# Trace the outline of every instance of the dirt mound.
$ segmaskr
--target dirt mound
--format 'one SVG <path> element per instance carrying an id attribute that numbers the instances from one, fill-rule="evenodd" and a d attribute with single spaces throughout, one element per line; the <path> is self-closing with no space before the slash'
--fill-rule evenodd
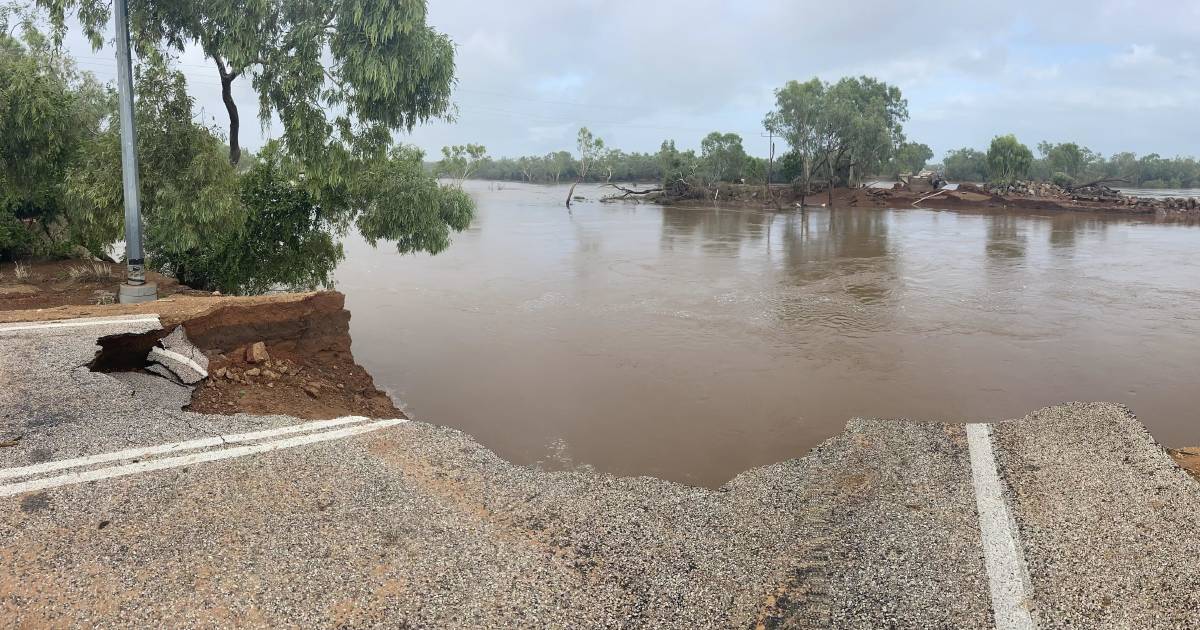
<path id="1" fill-rule="evenodd" d="M 308 419 L 322 419 L 353 415 L 393 418 L 405 417 L 386 394 L 376 388 L 368 372 L 353 361 L 349 331 L 350 313 L 344 309 L 344 296 L 336 291 L 256 297 L 193 297 L 135 305 L 115 305 L 104 307 L 64 307 L 42 311 L 27 311 L 8 313 L 13 320 L 54 319 L 92 315 L 112 316 L 129 312 L 157 313 L 165 328 L 144 334 L 117 335 L 100 339 L 101 350 L 91 365 L 92 370 L 107 372 L 144 370 L 148 366 L 147 355 L 157 342 L 182 324 L 191 342 L 209 358 L 208 377 L 195 388 L 188 410 L 219 414 L 283 414 Z M 246 352 L 254 344 L 261 344 L 266 356 Z"/>

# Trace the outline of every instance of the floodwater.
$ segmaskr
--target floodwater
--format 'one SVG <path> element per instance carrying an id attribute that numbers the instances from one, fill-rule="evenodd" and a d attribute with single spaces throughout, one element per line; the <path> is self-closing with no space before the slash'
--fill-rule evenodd
<path id="1" fill-rule="evenodd" d="M 556 469 L 584 465 L 621 475 L 650 475 L 696 485 L 717 486 L 745 469 L 803 455 L 855 416 L 900 417 L 957 421 L 1013 418 L 1061 401 L 1100 400 L 1127 403 L 1165 445 L 1200 444 L 1200 228 L 1105 215 L 972 214 L 926 210 L 814 209 L 806 213 L 582 202 L 569 215 L 562 203 L 567 188 L 469 182 L 479 217 L 441 256 L 402 256 L 352 240 L 336 277 L 348 300 L 355 357 L 418 419 L 462 429 L 510 461 Z M 577 193 L 595 199 L 600 191 L 582 185 Z"/>

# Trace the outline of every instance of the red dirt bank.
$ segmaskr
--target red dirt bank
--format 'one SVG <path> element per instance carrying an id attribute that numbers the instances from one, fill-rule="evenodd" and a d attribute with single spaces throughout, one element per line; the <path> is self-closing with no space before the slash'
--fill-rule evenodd
<path id="1" fill-rule="evenodd" d="M 20 293 L 21 299 L 7 299 L 2 289 L 16 285 L 10 272 L 0 279 L 0 323 L 148 313 L 158 314 L 165 329 L 146 338 L 111 342 L 112 347 L 128 346 L 132 354 L 145 353 L 155 340 L 182 324 L 192 342 L 210 357 L 210 377 L 195 388 L 189 410 L 205 413 L 283 414 L 308 419 L 323 419 L 351 415 L 394 418 L 405 417 L 385 393 L 377 389 L 367 371 L 353 361 L 349 331 L 350 313 L 344 309 L 344 295 L 334 292 L 303 293 L 248 297 L 210 296 L 175 285 L 160 301 L 142 304 L 78 304 L 79 296 L 90 296 L 93 289 L 83 283 L 63 283 L 36 292 L 41 308 L 27 308 L 26 293 Z M 270 363 L 247 364 L 245 346 L 263 341 L 270 356 Z M 95 281 L 99 285 L 115 289 L 117 280 Z M 46 266 L 33 266 L 35 274 Z"/>

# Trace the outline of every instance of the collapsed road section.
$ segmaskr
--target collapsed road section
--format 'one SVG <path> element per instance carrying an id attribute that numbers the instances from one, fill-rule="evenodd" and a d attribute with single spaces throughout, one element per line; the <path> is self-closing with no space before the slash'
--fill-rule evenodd
<path id="1" fill-rule="evenodd" d="M 176 319 L 144 314 L 108 318 L 0 325 L 0 432 L 0 621 L 9 626 L 78 625 L 303 625 L 443 627 L 862 628 L 1189 627 L 1200 611 L 1200 485 L 1175 465 L 1125 407 L 1103 403 L 1073 403 L 1041 410 L 1023 419 L 984 426 L 860 419 L 804 457 L 744 472 L 714 492 L 649 478 L 618 478 L 585 470 L 549 472 L 508 464 L 461 432 L 395 417 L 346 414 L 307 422 L 287 415 L 213 414 L 182 410 L 188 399 L 168 394 L 145 403 L 168 379 L 133 384 L 118 372 L 94 371 L 98 351 L 118 364 L 114 343 L 105 355 L 98 339 L 163 340 Z M 252 338 L 227 329 L 225 359 Z M 185 324 L 191 343 L 206 347 L 205 326 Z"/>

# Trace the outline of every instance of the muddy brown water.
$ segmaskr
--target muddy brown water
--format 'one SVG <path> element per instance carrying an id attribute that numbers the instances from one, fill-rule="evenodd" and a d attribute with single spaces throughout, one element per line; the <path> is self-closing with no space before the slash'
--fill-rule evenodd
<path id="1" fill-rule="evenodd" d="M 962 420 L 1005 419 L 1068 400 L 1104 400 L 1128 404 L 1163 444 L 1200 444 L 1200 228 L 1114 216 L 1073 214 L 972 214 L 926 210 L 814 209 L 805 213 L 584 202 L 569 215 L 562 205 L 566 188 L 472 182 L 468 186 L 479 205 L 477 220 L 440 256 L 404 255 L 351 240 L 336 280 L 347 296 L 355 356 L 415 418 L 462 429 L 510 461 L 554 469 L 584 465 L 621 475 L 647 475 L 712 487 L 749 468 L 803 455 L 856 416 Z M 593 200 L 600 191 L 582 185 L 578 192 Z"/>

